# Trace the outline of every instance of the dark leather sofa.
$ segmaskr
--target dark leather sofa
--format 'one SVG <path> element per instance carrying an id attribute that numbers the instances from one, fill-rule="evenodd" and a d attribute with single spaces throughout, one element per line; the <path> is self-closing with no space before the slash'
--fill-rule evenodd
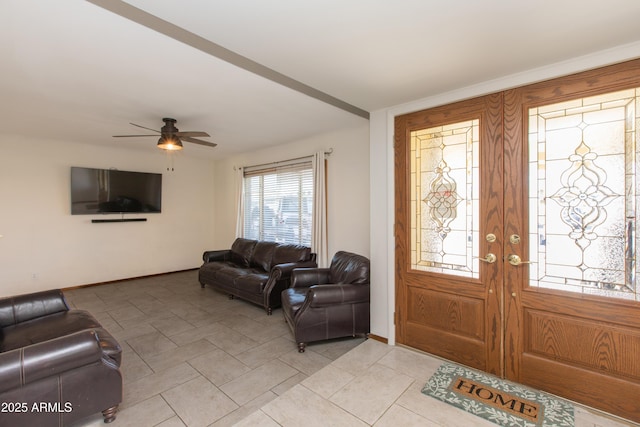
<path id="1" fill-rule="evenodd" d="M 122 377 L 119 368 L 121 361 L 121 346 L 88 312 L 81 310 L 70 310 L 61 290 L 52 290 L 8 298 L 0 299 L 0 402 L 3 406 L 0 415 L 0 426 L 65 426 L 102 411 L 105 423 L 115 420 L 118 406 L 122 400 Z"/>
<path id="2" fill-rule="evenodd" d="M 307 267 L 317 267 L 316 254 L 312 253 L 309 247 L 297 245 L 237 238 L 229 249 L 209 251 L 204 252 L 203 257 L 204 264 L 199 268 L 199 282 L 203 288 L 208 285 L 227 293 L 232 297 L 237 297 L 261 306 L 271 315 L 273 308 L 281 306 L 281 292 L 289 286 L 291 272 L 294 268 Z"/>
<path id="3" fill-rule="evenodd" d="M 329 268 L 305 268 L 293 270 L 291 277 L 291 287 L 282 292 L 282 305 L 284 317 L 294 336 L 299 352 L 305 352 L 306 343 L 316 341 L 370 333 L 370 263 L 367 257 L 341 250 L 334 255 Z"/>

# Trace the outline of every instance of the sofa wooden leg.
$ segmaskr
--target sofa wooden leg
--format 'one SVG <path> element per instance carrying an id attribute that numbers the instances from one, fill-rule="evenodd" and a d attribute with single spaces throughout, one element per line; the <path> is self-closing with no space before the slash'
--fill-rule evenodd
<path id="1" fill-rule="evenodd" d="M 299 353 L 303 353 L 305 352 L 306 344 L 307 343 L 298 343 L 298 351 Z"/>
<path id="2" fill-rule="evenodd" d="M 228 295 L 228 299 L 234 299 L 235 298 L 234 295 L 230 294 Z"/>
<path id="3" fill-rule="evenodd" d="M 112 407 L 104 410 L 102 412 L 104 420 L 104 423 L 109 423 L 113 422 L 116 418 L 116 414 L 118 409 L 118 405 L 116 405 Z"/>
<path id="4" fill-rule="evenodd" d="M 266 312 L 267 310 L 267 315 L 272 315 L 272 309 L 271 307 L 267 307 Z"/>

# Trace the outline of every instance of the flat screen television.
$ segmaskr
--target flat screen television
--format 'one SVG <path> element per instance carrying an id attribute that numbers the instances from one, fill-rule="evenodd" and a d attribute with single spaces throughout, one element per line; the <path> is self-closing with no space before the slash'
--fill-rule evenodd
<path id="1" fill-rule="evenodd" d="M 99 169 L 79 167 L 71 167 L 71 215 L 122 213 L 161 213 L 162 185 L 162 174 L 126 171 L 111 169 Z"/>

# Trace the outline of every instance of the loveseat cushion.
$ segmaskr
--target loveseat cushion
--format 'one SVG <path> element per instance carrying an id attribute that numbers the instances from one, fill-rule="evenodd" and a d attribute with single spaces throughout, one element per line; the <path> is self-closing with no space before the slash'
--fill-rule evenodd
<path id="1" fill-rule="evenodd" d="M 260 268 L 268 273 L 270 271 L 272 264 L 272 260 L 274 252 L 278 244 L 274 242 L 264 241 L 258 241 L 255 246 L 251 262 L 252 267 Z"/>
<path id="2" fill-rule="evenodd" d="M 237 238 L 232 245 L 231 250 L 231 261 L 237 265 L 243 267 L 249 267 L 253 252 L 257 242 L 254 240 L 245 239 L 241 238 Z"/>

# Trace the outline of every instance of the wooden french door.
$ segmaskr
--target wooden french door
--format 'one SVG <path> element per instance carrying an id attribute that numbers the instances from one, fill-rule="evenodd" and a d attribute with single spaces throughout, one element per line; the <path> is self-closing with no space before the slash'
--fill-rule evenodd
<path id="1" fill-rule="evenodd" d="M 624 63 L 450 105 L 397 117 L 395 126 L 396 182 L 396 342 L 413 347 L 640 422 L 640 267 L 636 255 L 640 234 L 636 211 L 640 211 L 640 85 L 640 60 Z"/>

